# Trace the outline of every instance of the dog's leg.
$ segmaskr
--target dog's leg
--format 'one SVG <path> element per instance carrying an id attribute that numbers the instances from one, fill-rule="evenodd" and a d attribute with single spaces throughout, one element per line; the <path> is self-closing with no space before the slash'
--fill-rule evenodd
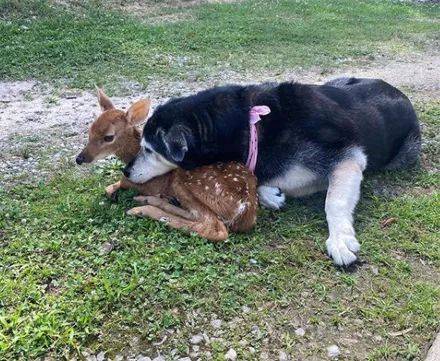
<path id="1" fill-rule="evenodd" d="M 196 216 L 190 212 L 174 205 L 170 203 L 165 199 L 154 196 L 135 196 L 134 200 L 142 204 L 147 205 L 151 205 L 159 208 L 167 212 L 183 218 L 189 220 L 194 221 Z"/>
<path id="2" fill-rule="evenodd" d="M 353 212 L 360 196 L 360 187 L 362 179 L 362 173 L 366 166 L 366 158 L 363 152 L 359 149 L 354 149 L 348 157 L 337 165 L 332 172 L 329 179 L 329 185 L 325 205 L 326 216 L 329 229 L 329 237 L 326 242 L 327 250 L 329 255 L 337 265 L 346 266 L 354 262 L 357 258 L 356 254 L 359 250 L 360 246 L 355 236 L 355 232 L 353 226 Z"/>
<path id="3" fill-rule="evenodd" d="M 263 185 L 258 187 L 257 191 L 258 193 L 260 205 L 266 208 L 273 209 L 277 210 L 284 206 L 286 198 L 284 193 L 281 192 L 280 188 L 276 187 L 266 186 Z"/>

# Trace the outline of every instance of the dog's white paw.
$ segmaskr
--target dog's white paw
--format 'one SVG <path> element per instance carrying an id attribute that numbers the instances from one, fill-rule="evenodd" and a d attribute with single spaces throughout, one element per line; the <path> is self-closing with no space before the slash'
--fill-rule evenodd
<path id="1" fill-rule="evenodd" d="M 278 210 L 284 206 L 286 198 L 284 193 L 282 193 L 280 189 L 276 187 L 264 186 L 259 186 L 258 189 L 259 201 L 260 205 L 266 208 Z"/>
<path id="2" fill-rule="evenodd" d="M 354 236 L 341 235 L 337 237 L 329 237 L 326 242 L 327 250 L 328 254 L 333 260 L 336 265 L 343 266 L 348 266 L 357 260 L 356 254 L 360 249 L 360 244 Z"/>

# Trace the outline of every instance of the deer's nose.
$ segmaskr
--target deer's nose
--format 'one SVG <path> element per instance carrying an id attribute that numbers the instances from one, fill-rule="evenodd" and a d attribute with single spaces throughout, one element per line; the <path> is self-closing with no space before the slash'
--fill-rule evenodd
<path id="1" fill-rule="evenodd" d="M 84 155 L 80 154 L 76 157 L 76 162 L 79 166 L 80 165 L 83 163 L 84 163 L 85 159 Z"/>

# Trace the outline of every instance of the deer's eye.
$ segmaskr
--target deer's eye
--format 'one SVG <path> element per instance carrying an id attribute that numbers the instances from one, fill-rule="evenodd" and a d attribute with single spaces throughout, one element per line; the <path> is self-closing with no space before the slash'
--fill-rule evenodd
<path id="1" fill-rule="evenodd" d="M 112 142 L 114 139 L 114 135 L 107 135 L 105 136 L 104 137 L 104 141 L 107 142 Z"/>

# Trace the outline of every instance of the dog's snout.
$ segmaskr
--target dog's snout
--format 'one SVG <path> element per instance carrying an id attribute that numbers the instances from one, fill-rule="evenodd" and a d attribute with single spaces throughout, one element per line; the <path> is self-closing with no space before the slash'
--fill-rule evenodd
<path id="1" fill-rule="evenodd" d="M 76 163 L 79 165 L 83 164 L 85 160 L 85 159 L 84 155 L 80 154 L 76 157 Z"/>

